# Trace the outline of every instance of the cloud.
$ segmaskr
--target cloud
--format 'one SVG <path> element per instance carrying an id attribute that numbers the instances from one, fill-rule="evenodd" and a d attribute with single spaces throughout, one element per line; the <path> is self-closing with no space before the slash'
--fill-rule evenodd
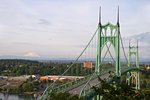
<path id="1" fill-rule="evenodd" d="M 146 33 L 142 33 L 137 35 L 132 36 L 131 38 L 138 40 L 140 42 L 142 42 L 150 44 L 150 32 L 144 32 Z"/>
<path id="2" fill-rule="evenodd" d="M 94 0 L 93 1 L 89 0 L 85 1 L 86 0 L 68 0 L 64 1 L 60 0 L 44 0 L 46 1 L 38 0 L 37 1 L 31 0 L 1 0 L 0 7 L 0 42 L 4 45 L 0 45 L 1 50 L 1 54 L 9 54 L 20 55 L 27 51 L 37 51 L 35 52 L 28 52 L 24 55 L 29 56 L 40 56 L 36 53 L 41 53 L 41 56 L 46 55 L 51 55 L 59 57 L 66 56 L 62 54 L 67 54 L 71 55 L 77 52 L 82 52 L 80 48 L 84 48 L 87 43 L 91 37 L 91 36 L 97 27 L 98 17 L 98 11 L 100 4 L 102 7 L 102 21 L 104 25 L 108 21 L 116 23 L 116 16 L 118 1 L 120 6 L 120 14 L 121 32 L 124 37 L 137 34 L 144 31 L 149 31 L 150 20 L 149 22 L 150 16 L 149 12 L 150 10 L 150 4 L 148 0 L 140 1 L 133 1 L 129 0 L 125 1 L 119 1 L 106 0 L 102 1 Z M 141 43 L 147 46 L 149 45 L 149 39 L 146 35 L 142 36 L 139 36 L 141 41 L 140 44 L 141 46 Z M 125 46 L 128 46 L 128 40 L 125 41 Z"/>
<path id="3" fill-rule="evenodd" d="M 150 52 L 150 32 L 146 32 L 138 34 L 137 34 L 127 37 L 123 38 L 124 46 L 126 51 L 128 51 L 129 43 L 130 40 L 130 45 L 132 46 L 136 46 L 137 45 L 137 41 L 138 41 L 139 51 L 139 58 L 142 59 L 150 59 L 149 54 L 150 56 L 149 50 Z"/>
<path id="4" fill-rule="evenodd" d="M 14 44 L 23 45 L 35 46 L 34 45 L 33 43 L 25 42 L 14 42 Z"/>
<path id="5" fill-rule="evenodd" d="M 52 23 L 47 19 L 46 19 L 42 18 L 44 19 L 39 19 L 39 24 L 47 25 L 51 25 Z"/>
<path id="6" fill-rule="evenodd" d="M 35 52 L 27 52 L 27 53 L 23 55 L 26 57 L 40 57 L 40 55 L 39 55 Z"/>

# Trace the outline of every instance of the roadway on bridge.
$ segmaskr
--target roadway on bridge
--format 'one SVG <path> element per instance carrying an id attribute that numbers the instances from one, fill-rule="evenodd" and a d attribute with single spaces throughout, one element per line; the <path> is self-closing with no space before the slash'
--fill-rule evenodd
<path id="1" fill-rule="evenodd" d="M 74 94 L 74 95 L 77 94 L 79 95 L 81 91 L 85 85 L 86 83 L 83 84 L 77 87 L 70 90 L 69 93 Z M 90 89 L 91 87 L 96 85 L 100 83 L 101 82 L 97 79 L 99 78 L 94 78 L 96 79 L 91 80 L 87 86 L 86 86 L 84 90 Z M 108 78 L 110 74 L 108 73 L 105 74 L 99 77 L 102 79 L 107 79 Z"/>

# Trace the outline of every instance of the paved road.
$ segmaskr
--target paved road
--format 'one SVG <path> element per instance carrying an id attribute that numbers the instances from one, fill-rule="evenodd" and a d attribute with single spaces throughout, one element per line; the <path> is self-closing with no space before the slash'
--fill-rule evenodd
<path id="1" fill-rule="evenodd" d="M 85 85 L 86 83 L 83 84 L 69 91 L 69 93 L 74 94 L 78 94 L 78 96 Z M 87 85 L 85 89 L 85 90 L 90 88 L 90 87 L 94 86 L 99 83 L 101 83 L 97 80 L 99 79 L 97 78 L 92 80 L 88 83 L 91 85 Z M 109 73 L 105 74 L 99 77 L 102 79 L 107 78 L 109 77 Z"/>

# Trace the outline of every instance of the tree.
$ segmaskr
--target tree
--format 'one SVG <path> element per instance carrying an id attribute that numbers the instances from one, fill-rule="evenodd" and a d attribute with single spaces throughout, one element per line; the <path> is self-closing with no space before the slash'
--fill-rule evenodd
<path id="1" fill-rule="evenodd" d="M 81 98 L 77 95 L 71 95 L 71 94 L 67 92 L 63 93 L 58 93 L 52 92 L 50 96 L 50 97 L 47 98 L 47 100 L 63 100 L 61 99 L 66 100 L 85 100 L 82 96 Z"/>
<path id="2" fill-rule="evenodd" d="M 110 84 L 104 81 L 102 81 L 101 84 L 101 86 L 97 88 L 98 87 L 93 87 L 93 88 L 97 95 L 99 95 L 103 96 L 103 100 L 118 100 L 116 99 L 121 100 L 141 100 L 139 99 L 143 98 L 144 94 L 143 96 L 142 92 L 134 89 L 130 86 L 124 83 L 118 84 Z"/>
<path id="3" fill-rule="evenodd" d="M 26 92 L 32 92 L 33 90 L 33 85 L 29 82 L 27 82 L 23 84 L 22 87 L 23 91 Z"/>

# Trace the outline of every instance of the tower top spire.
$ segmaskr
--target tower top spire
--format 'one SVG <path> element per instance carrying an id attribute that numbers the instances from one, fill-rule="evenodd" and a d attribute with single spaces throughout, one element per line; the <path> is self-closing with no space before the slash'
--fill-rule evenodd
<path id="1" fill-rule="evenodd" d="M 117 24 L 119 24 L 119 6 L 118 4 L 118 8 L 117 17 Z"/>
<path id="2" fill-rule="evenodd" d="M 100 5 L 99 12 L 99 26 L 101 23 L 101 7 Z"/>

